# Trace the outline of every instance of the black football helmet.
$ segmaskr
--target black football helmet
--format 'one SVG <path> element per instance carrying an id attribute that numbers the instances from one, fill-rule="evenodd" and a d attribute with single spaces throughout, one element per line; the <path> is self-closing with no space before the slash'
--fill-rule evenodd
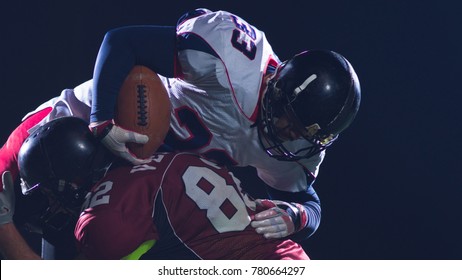
<path id="1" fill-rule="evenodd" d="M 26 195 L 36 190 L 40 190 L 48 198 L 49 206 L 42 218 L 44 225 L 58 231 L 65 227 L 72 220 L 76 220 L 80 212 L 80 208 L 89 189 L 101 176 L 107 169 L 112 161 L 112 156 L 94 136 L 90 131 L 86 122 L 80 118 L 72 117 L 63 117 L 51 121 L 38 128 L 27 138 L 21 147 L 18 156 L 18 161 L 22 192 Z"/>
<path id="2" fill-rule="evenodd" d="M 322 151 L 336 140 L 339 134 L 350 125 L 358 112 L 361 96 L 360 84 L 357 76 L 351 64 L 341 55 L 333 51 L 319 50 L 312 50 L 297 54 L 291 59 L 282 63 L 278 68 L 275 75 L 268 83 L 268 87 L 262 99 L 261 118 L 259 125 L 259 135 L 260 141 L 267 153 L 278 160 L 293 161 L 311 157 Z M 288 144 L 287 138 L 281 137 L 281 131 L 289 128 L 299 139 L 288 139 L 305 142 L 302 146 Z M 282 128 L 278 121 L 284 117 L 286 126 Z"/>

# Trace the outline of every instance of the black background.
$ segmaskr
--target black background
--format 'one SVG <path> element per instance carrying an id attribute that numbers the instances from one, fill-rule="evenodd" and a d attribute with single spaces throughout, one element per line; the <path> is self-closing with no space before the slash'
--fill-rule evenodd
<path id="1" fill-rule="evenodd" d="M 461 66 L 462 5 L 454 1 L 419 1 L 389 0 L 367 1 L 350 0 L 302 1 L 145 1 L 139 0 L 115 1 L 16 1 L 2 2 L 0 10 L 1 35 L 0 40 L 1 65 L 0 69 L 1 119 L 0 140 L 4 142 L 11 131 L 16 127 L 23 115 L 50 98 L 58 95 L 63 88 L 71 88 L 91 78 L 95 57 L 106 30 L 124 25 L 143 24 L 174 25 L 178 17 L 187 11 L 199 7 L 234 12 L 264 32 L 281 60 L 285 60 L 297 52 L 307 49 L 330 49 L 341 53 L 349 59 L 359 76 L 363 92 L 361 108 L 355 122 L 329 150 L 316 183 L 316 189 L 322 200 L 323 216 L 319 231 L 304 245 L 312 259 L 462 259 L 462 185 L 459 179 L 462 153 L 460 137 L 462 133 L 459 118 L 462 95 L 461 85 L 462 77 Z"/>

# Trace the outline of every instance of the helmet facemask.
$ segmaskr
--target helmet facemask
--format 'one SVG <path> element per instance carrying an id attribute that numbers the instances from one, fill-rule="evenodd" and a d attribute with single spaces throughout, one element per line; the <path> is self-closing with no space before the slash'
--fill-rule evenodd
<path id="1" fill-rule="evenodd" d="M 259 128 L 259 138 L 261 143 L 268 155 L 278 160 L 285 161 L 295 161 L 306 158 L 309 158 L 319 153 L 328 147 L 338 137 L 333 135 L 323 135 L 321 127 L 316 123 L 306 127 L 302 123 L 296 115 L 292 105 L 295 100 L 292 96 L 282 91 L 278 86 L 277 76 L 269 81 L 267 90 L 262 100 L 261 117 Z M 284 143 L 298 139 L 305 139 L 307 142 L 305 146 L 294 150 L 289 149 Z M 284 130 L 289 130 L 298 138 L 282 137 Z M 281 118 L 285 118 L 287 121 L 283 127 L 278 123 Z"/>
<path id="2" fill-rule="evenodd" d="M 21 177 L 21 186 L 23 190 L 27 189 L 26 196 L 37 191 L 41 192 L 48 201 L 48 206 L 44 213 L 41 215 L 40 220 L 42 227 L 48 231 L 59 232 L 69 227 L 73 227 L 78 219 L 83 202 L 92 184 L 90 181 L 72 183 L 64 180 L 52 179 L 46 182 L 42 182 L 32 187 L 28 187 L 26 182 Z"/>

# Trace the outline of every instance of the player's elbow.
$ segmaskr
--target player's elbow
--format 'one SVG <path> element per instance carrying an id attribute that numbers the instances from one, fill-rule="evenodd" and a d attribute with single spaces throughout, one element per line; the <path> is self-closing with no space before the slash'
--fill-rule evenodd
<path id="1" fill-rule="evenodd" d="M 103 39 L 103 45 L 112 45 L 110 46 L 118 45 L 122 42 L 126 41 L 127 35 L 128 37 L 129 30 L 127 30 L 127 27 L 118 27 L 120 28 L 115 28 L 108 31 L 106 33 Z"/>

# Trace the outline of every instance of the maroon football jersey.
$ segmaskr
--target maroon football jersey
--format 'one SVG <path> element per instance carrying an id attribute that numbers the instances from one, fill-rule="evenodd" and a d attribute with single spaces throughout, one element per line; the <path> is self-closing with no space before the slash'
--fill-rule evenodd
<path id="1" fill-rule="evenodd" d="M 133 252 L 139 245 L 148 240 L 157 240 L 155 246 L 142 258 L 158 259 L 309 259 L 300 245 L 290 240 L 267 240 L 249 225 L 255 212 L 255 202 L 242 191 L 239 180 L 226 169 L 193 154 L 182 153 L 180 154 L 157 154 L 149 164 L 133 166 L 123 165 L 112 168 L 100 183 L 93 189 L 86 202 L 76 227 L 75 234 L 80 248 L 87 258 L 106 259 L 119 259 Z"/>

